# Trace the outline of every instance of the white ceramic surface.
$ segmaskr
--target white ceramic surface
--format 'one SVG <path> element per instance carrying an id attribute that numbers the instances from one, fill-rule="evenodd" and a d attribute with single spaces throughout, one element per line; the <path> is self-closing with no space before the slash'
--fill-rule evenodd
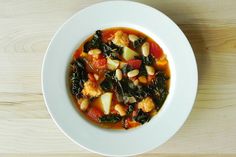
<path id="1" fill-rule="evenodd" d="M 50 114 L 54 121 L 63 133 L 73 141 L 88 150 L 107 156 L 127 156 L 140 154 L 151 150 L 159 146 L 165 142 L 175 134 L 183 124 L 187 118 L 193 106 L 197 91 L 198 78 L 196 62 L 191 46 L 185 36 L 175 23 L 162 13 L 155 9 L 139 3 L 127 1 L 110 1 L 96 4 L 81 10 L 64 23 L 53 37 L 45 55 L 42 70 L 42 89 L 46 105 Z M 67 71 L 74 51 L 88 36 L 92 34 L 98 29 L 110 28 L 108 27 L 128 27 L 136 29 L 146 34 L 155 40 L 163 49 L 166 54 L 169 61 L 171 72 L 171 84 L 168 96 L 159 114 L 153 117 L 149 122 L 138 128 L 127 130 L 116 130 L 102 129 L 90 123 L 80 115 L 73 105 L 67 83 Z"/>

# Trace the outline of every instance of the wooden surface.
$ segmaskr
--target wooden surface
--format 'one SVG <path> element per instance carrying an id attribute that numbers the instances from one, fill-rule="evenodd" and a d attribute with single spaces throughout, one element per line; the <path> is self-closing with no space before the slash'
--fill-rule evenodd
<path id="1" fill-rule="evenodd" d="M 53 122 L 46 109 L 43 99 L 41 89 L 40 74 L 43 56 L 51 38 L 55 32 L 62 23 L 76 12 L 85 7 L 99 1 L 73 0 L 36 0 L 0 0 L 0 156 L 11 156 L 15 157 L 28 156 L 32 157 L 41 156 L 51 157 L 62 156 L 80 156 L 85 157 L 98 155 L 92 154 L 73 143 L 62 134 Z M 176 22 L 184 32 L 188 38 L 195 52 L 199 70 L 199 87 L 197 99 L 193 109 L 186 123 L 176 135 L 163 145 L 156 149 L 143 155 L 153 157 L 158 154 L 166 157 L 179 156 L 201 156 L 205 157 L 214 156 L 236 156 L 236 47 L 236 1 L 232 0 L 206 0 L 166 1 L 142 0 L 142 2 L 152 6 L 162 11 Z"/>

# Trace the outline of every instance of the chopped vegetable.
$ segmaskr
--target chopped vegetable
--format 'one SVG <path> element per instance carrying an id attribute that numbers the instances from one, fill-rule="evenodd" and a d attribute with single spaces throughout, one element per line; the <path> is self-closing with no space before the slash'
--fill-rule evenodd
<path id="1" fill-rule="evenodd" d="M 102 91 L 100 87 L 97 83 L 93 82 L 90 80 L 88 80 L 88 81 L 84 83 L 84 89 L 82 90 L 82 94 L 86 96 L 93 97 L 97 97 L 101 95 L 102 93 Z"/>
<path id="2" fill-rule="evenodd" d="M 101 47 L 102 47 L 102 50 L 104 54 L 106 57 L 110 57 L 112 59 L 118 59 L 119 61 L 119 54 L 123 53 L 122 52 L 122 47 L 116 46 L 118 45 L 113 44 L 113 42 L 108 42 L 110 43 L 103 43 Z"/>
<path id="3" fill-rule="evenodd" d="M 118 104 L 116 104 L 114 108 L 120 115 L 121 116 L 125 116 L 126 115 L 126 111 L 124 107 L 122 105 Z"/>
<path id="4" fill-rule="evenodd" d="M 144 76 L 139 76 L 138 79 L 140 83 L 146 84 L 147 82 L 147 78 Z"/>
<path id="5" fill-rule="evenodd" d="M 109 58 L 107 58 L 107 66 L 109 70 L 116 70 L 117 69 L 119 65 L 119 61 L 117 60 L 113 60 Z"/>
<path id="6" fill-rule="evenodd" d="M 112 89 L 112 82 L 108 79 L 106 77 L 106 79 L 102 81 L 100 85 L 101 87 L 104 91 L 108 91 Z"/>
<path id="7" fill-rule="evenodd" d="M 130 71 L 134 69 L 129 65 L 127 64 L 122 68 L 122 72 L 125 74 L 126 74 Z"/>
<path id="8" fill-rule="evenodd" d="M 85 67 L 85 63 L 83 59 L 79 58 L 75 60 L 72 64 L 72 68 L 71 83 L 71 88 L 72 94 L 76 96 L 78 98 L 82 97 L 81 92 L 84 87 L 84 81 L 85 83 L 88 79 L 87 74 Z"/>
<path id="9" fill-rule="evenodd" d="M 120 61 L 119 68 L 121 68 L 122 69 L 125 65 L 126 67 L 127 63 Z"/>
<path id="10" fill-rule="evenodd" d="M 102 95 L 101 96 L 101 100 L 102 106 L 104 113 L 104 114 L 108 115 L 110 112 L 110 108 L 112 100 L 112 93 L 111 92 L 107 92 Z"/>
<path id="11" fill-rule="evenodd" d="M 129 105 L 127 111 L 126 111 L 128 115 L 132 113 L 134 110 L 134 105 L 136 104 L 132 103 L 130 104 Z"/>
<path id="12" fill-rule="evenodd" d="M 139 56 L 139 54 L 128 47 L 125 46 L 123 49 L 123 52 L 122 57 L 127 61 L 135 58 L 135 56 Z"/>
<path id="13" fill-rule="evenodd" d="M 93 40 L 87 41 L 84 45 L 84 52 L 87 52 L 85 53 L 89 52 L 89 50 L 97 48 L 99 48 L 100 50 L 102 42 L 101 36 L 102 32 L 99 30 L 97 30 L 92 39 Z"/>
<path id="14" fill-rule="evenodd" d="M 88 110 L 87 114 L 89 118 L 90 117 L 93 121 L 98 122 L 99 122 L 99 118 L 103 116 L 103 114 L 98 108 L 94 107 L 90 107 Z"/>
<path id="15" fill-rule="evenodd" d="M 139 109 L 136 117 L 134 117 L 134 120 L 142 124 L 146 123 L 147 122 L 151 119 L 150 118 L 149 114 L 144 112 L 140 109 Z"/>
<path id="16" fill-rule="evenodd" d="M 142 60 L 143 64 L 148 65 L 152 65 L 154 61 L 154 58 L 150 55 L 146 56 L 148 57 L 142 56 Z"/>
<path id="17" fill-rule="evenodd" d="M 145 39 L 143 38 L 139 38 L 139 39 L 134 41 L 133 43 L 133 47 L 136 48 L 140 47 L 145 41 Z"/>
<path id="18" fill-rule="evenodd" d="M 103 59 L 98 59 L 93 61 L 92 64 L 95 69 L 106 69 L 107 67 L 107 61 L 104 57 Z"/>
<path id="19" fill-rule="evenodd" d="M 159 45 L 155 44 L 157 43 L 151 42 L 150 46 L 150 50 L 153 55 L 158 59 L 162 57 L 163 53 L 161 47 L 160 49 Z"/>
<path id="20" fill-rule="evenodd" d="M 128 60 L 127 64 L 128 63 L 131 67 L 135 69 L 139 69 L 142 63 L 142 61 L 138 59 L 130 59 L 132 60 Z"/>
<path id="21" fill-rule="evenodd" d="M 117 115 L 112 114 L 108 115 L 105 115 L 99 118 L 99 122 L 102 123 L 102 122 L 105 123 L 116 123 L 120 121 L 122 120 L 120 119 L 122 119 L 120 115 Z"/>
<path id="22" fill-rule="evenodd" d="M 164 57 L 165 58 L 157 59 L 156 60 L 156 64 L 157 68 L 162 70 L 166 69 L 167 65 L 168 67 L 168 62 L 166 58 Z"/>
<path id="23" fill-rule="evenodd" d="M 82 98 L 78 100 L 78 105 L 79 103 L 80 108 L 82 111 L 86 111 L 89 105 L 89 100 L 86 98 Z"/>
<path id="24" fill-rule="evenodd" d="M 127 46 L 128 46 L 129 43 L 128 36 L 127 34 L 122 32 L 123 31 L 117 31 L 114 35 L 114 39 L 112 40 L 114 44 L 115 44 L 122 47 Z"/>
<path id="25" fill-rule="evenodd" d="M 138 109 L 142 109 L 143 112 L 149 112 L 153 110 L 155 106 L 153 100 L 149 97 L 146 98 L 142 100 L 142 101 L 138 103 Z"/>

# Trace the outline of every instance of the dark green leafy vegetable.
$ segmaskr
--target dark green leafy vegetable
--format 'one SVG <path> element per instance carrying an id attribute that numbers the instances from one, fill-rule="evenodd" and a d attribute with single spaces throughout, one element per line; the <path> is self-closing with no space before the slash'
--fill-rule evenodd
<path id="1" fill-rule="evenodd" d="M 149 114 L 144 112 L 140 109 L 139 109 L 137 114 L 138 115 L 134 117 L 134 119 L 135 121 L 140 123 L 143 124 L 149 121 L 151 117 L 150 116 Z"/>
<path id="2" fill-rule="evenodd" d="M 139 70 L 139 76 L 147 76 L 147 72 L 145 66 L 145 65 L 146 64 L 142 63 Z"/>
<path id="3" fill-rule="evenodd" d="M 134 110 L 135 103 L 131 103 L 133 104 L 129 104 L 128 107 L 127 112 L 126 110 L 127 115 L 131 114 Z"/>
<path id="4" fill-rule="evenodd" d="M 146 65 L 152 65 L 154 61 L 154 58 L 150 55 L 146 56 L 148 57 L 142 56 L 142 62 Z"/>
<path id="5" fill-rule="evenodd" d="M 112 59 L 116 59 L 120 60 L 119 57 L 119 53 L 120 55 L 122 51 L 122 47 L 116 46 L 118 45 L 113 44 L 113 42 L 108 42 L 110 43 L 102 43 L 101 50 L 102 48 L 102 51 L 106 57 L 110 57 Z"/>
<path id="6" fill-rule="evenodd" d="M 135 49 L 139 47 L 145 42 L 145 38 L 140 38 L 138 39 L 133 42 L 133 46 Z"/>
<path id="7" fill-rule="evenodd" d="M 127 63 L 122 69 L 122 73 L 125 74 L 126 74 L 130 71 L 134 69 L 129 65 Z"/>
<path id="8" fill-rule="evenodd" d="M 157 73 L 154 80 L 152 82 L 152 86 L 149 87 L 152 89 L 153 93 L 151 96 L 152 96 L 155 103 L 157 109 L 159 109 L 163 104 L 168 94 L 167 85 L 166 81 L 170 78 L 166 77 L 165 73 L 160 71 L 160 72 Z"/>
<path id="9" fill-rule="evenodd" d="M 99 118 L 99 122 L 102 123 L 102 122 L 107 123 L 116 123 L 122 120 L 122 117 L 119 115 L 111 114 L 109 115 L 105 115 Z"/>
<path id="10" fill-rule="evenodd" d="M 115 73 L 114 71 L 107 71 L 105 74 L 105 78 L 112 80 L 114 79 Z"/>
<path id="11" fill-rule="evenodd" d="M 108 91 L 112 89 L 113 85 L 112 87 L 112 81 L 111 83 L 110 79 L 106 78 L 106 79 L 102 81 L 100 85 L 101 87 L 104 91 Z"/>
<path id="12" fill-rule="evenodd" d="M 78 98 L 82 97 L 81 92 L 84 86 L 84 81 L 85 83 L 88 79 L 87 74 L 85 67 L 85 63 L 83 59 L 80 58 L 76 60 L 72 63 L 72 67 L 71 82 L 71 88 L 72 94 L 76 96 Z"/>
<path id="13" fill-rule="evenodd" d="M 89 41 L 87 41 L 84 45 L 84 52 L 86 52 L 86 54 L 89 50 L 97 48 L 101 49 L 102 45 L 102 40 L 101 35 L 102 37 L 102 32 L 101 30 L 97 30 L 93 36 L 93 38 Z"/>

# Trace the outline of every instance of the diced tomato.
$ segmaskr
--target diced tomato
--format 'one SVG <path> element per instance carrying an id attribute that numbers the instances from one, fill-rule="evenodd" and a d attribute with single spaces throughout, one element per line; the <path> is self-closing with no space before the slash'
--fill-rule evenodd
<path id="1" fill-rule="evenodd" d="M 102 41 L 106 43 L 107 41 L 108 43 L 109 39 L 110 41 L 113 36 L 115 32 L 114 30 L 105 30 L 107 31 L 103 31 L 102 34 Z"/>
<path id="2" fill-rule="evenodd" d="M 91 73 L 89 73 L 88 76 L 89 80 L 93 81 L 91 82 L 96 82 L 96 79 L 95 79 L 93 74 Z"/>
<path id="3" fill-rule="evenodd" d="M 107 62 L 106 58 L 101 59 L 93 60 L 93 62 L 92 63 L 94 68 L 99 69 L 106 69 L 107 67 Z"/>
<path id="4" fill-rule="evenodd" d="M 130 59 L 132 60 L 128 60 L 128 64 L 135 69 L 139 69 L 141 65 L 142 61 L 138 59 Z"/>
<path id="5" fill-rule="evenodd" d="M 163 52 L 160 46 L 157 44 L 153 42 L 151 42 L 150 45 L 150 52 L 158 59 L 162 57 L 163 53 Z"/>
<path id="6" fill-rule="evenodd" d="M 74 58 L 76 59 L 81 55 L 82 51 L 82 49 L 80 48 L 76 50 L 74 54 Z"/>
<path id="7" fill-rule="evenodd" d="M 106 59 L 104 55 L 103 54 L 99 54 L 98 57 L 98 59 Z"/>
<path id="8" fill-rule="evenodd" d="M 98 122 L 99 120 L 99 116 L 100 118 L 103 114 L 102 111 L 95 107 L 90 107 L 92 108 L 89 108 L 87 113 L 88 117 L 90 117 L 93 121 Z"/>

